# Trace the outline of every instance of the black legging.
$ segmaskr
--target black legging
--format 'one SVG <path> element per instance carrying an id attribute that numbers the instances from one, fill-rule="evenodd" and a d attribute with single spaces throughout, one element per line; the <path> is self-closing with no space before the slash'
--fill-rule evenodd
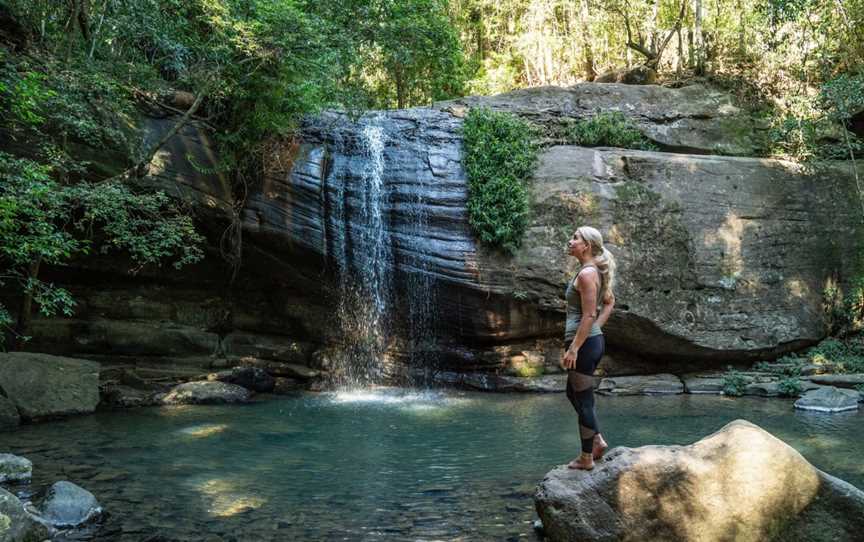
<path id="1" fill-rule="evenodd" d="M 589 337 L 578 350 L 576 368 L 568 371 L 567 396 L 577 413 L 580 429 L 580 435 L 583 453 L 592 453 L 594 436 L 600 432 L 594 409 L 593 374 L 603 355 L 605 348 L 605 340 L 602 334 Z"/>

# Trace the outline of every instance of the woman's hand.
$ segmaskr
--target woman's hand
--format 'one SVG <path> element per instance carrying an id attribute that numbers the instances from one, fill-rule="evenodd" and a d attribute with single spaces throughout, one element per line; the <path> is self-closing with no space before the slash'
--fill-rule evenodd
<path id="1" fill-rule="evenodd" d="M 578 353 L 572 350 L 573 349 L 568 349 L 563 356 L 563 360 L 562 365 L 564 369 L 575 369 L 576 366 L 577 356 Z"/>

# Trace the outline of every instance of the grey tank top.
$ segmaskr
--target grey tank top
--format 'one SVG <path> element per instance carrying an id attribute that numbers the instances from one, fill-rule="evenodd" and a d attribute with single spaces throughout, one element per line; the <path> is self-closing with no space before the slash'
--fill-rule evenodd
<path id="1" fill-rule="evenodd" d="M 575 285 L 577 275 L 570 282 L 569 280 L 565 294 L 566 302 L 566 312 L 565 341 L 572 341 L 575 337 L 582 318 L 581 300 L 581 296 L 578 289 Z M 602 334 L 602 331 L 595 319 L 588 335 L 589 337 Z M 600 306 L 598 298 L 597 314 L 599 314 Z M 592 265 L 581 268 L 580 272 L 587 267 L 596 267 Z"/>

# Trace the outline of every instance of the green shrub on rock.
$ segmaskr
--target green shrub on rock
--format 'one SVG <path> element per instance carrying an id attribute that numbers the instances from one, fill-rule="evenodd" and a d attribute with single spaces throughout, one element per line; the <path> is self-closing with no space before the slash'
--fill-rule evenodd
<path id="1" fill-rule="evenodd" d="M 803 385 L 799 378 L 792 376 L 788 376 L 781 379 L 778 383 L 778 391 L 781 396 L 790 397 L 797 397 L 803 390 Z"/>
<path id="2" fill-rule="evenodd" d="M 591 147 L 598 146 L 605 146 L 644 150 L 657 150 L 656 146 L 635 126 L 633 122 L 620 112 L 601 112 L 591 118 L 570 124 L 565 130 L 565 136 L 569 144 Z"/>
<path id="3" fill-rule="evenodd" d="M 851 340 L 844 341 L 834 338 L 829 338 L 824 340 L 809 351 L 808 355 L 811 362 L 818 365 L 832 365 L 837 372 L 846 373 L 860 373 L 864 372 L 864 347 L 861 345 Z"/>
<path id="4" fill-rule="evenodd" d="M 470 224 L 481 242 L 486 245 L 512 253 L 518 248 L 528 224 L 530 208 L 527 181 L 533 174 L 539 148 L 532 125 L 513 115 L 480 108 L 470 110 L 463 128 L 464 164 L 468 177 L 468 198 L 467 207 Z"/>
<path id="5" fill-rule="evenodd" d="M 733 396 L 741 396 L 743 395 L 747 385 L 747 378 L 741 373 L 733 368 L 729 367 L 726 373 L 723 374 L 722 379 L 722 387 L 724 395 Z"/>

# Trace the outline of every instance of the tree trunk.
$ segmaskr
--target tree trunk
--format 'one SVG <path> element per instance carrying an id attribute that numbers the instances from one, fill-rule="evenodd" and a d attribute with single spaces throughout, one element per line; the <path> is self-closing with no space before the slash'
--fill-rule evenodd
<path id="1" fill-rule="evenodd" d="M 29 334 L 32 318 L 33 293 L 32 290 L 25 290 L 21 303 L 14 335 L 8 345 L 11 350 L 17 350 L 21 345 L 24 338 Z M 27 275 L 27 279 L 37 279 L 41 263 L 41 256 L 37 256 L 28 266 Z"/>
<path id="2" fill-rule="evenodd" d="M 704 41 L 702 33 L 702 0 L 693 0 L 694 19 L 693 40 L 693 44 L 695 59 L 694 73 L 697 75 L 704 75 L 705 71 L 705 60 Z"/>
<path id="3" fill-rule="evenodd" d="M 591 37 L 589 21 L 590 14 L 587 0 L 580 0 L 579 21 L 581 29 L 583 56 L 583 75 L 587 81 L 594 81 L 597 75 L 595 70 L 593 52 L 591 44 Z"/>

